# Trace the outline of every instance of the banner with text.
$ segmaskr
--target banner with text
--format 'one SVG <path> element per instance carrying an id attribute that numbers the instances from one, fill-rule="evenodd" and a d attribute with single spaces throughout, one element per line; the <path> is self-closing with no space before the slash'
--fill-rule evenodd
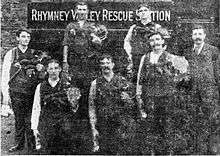
<path id="1" fill-rule="evenodd" d="M 76 20 L 76 14 L 74 9 L 76 3 L 74 2 L 54 3 L 49 2 L 45 3 L 28 3 L 28 27 L 34 29 L 65 29 L 66 25 L 71 22 Z M 92 2 L 94 3 L 88 3 L 89 9 L 90 11 L 88 15 L 88 21 L 101 23 L 106 25 L 108 29 L 127 29 L 133 24 L 140 20 L 136 13 L 136 9 L 140 3 L 132 2 L 134 3 L 116 2 L 96 2 L 98 3 Z M 162 5 L 164 6 L 154 7 L 157 9 L 153 9 L 151 14 L 152 20 L 158 23 L 164 22 L 166 23 L 170 23 L 172 19 L 172 13 L 170 9 L 166 5 Z"/>

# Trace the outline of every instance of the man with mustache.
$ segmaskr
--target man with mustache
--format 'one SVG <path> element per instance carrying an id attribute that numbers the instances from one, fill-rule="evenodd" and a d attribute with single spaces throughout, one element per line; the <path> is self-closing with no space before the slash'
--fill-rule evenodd
<path id="1" fill-rule="evenodd" d="M 94 147 L 93 151 L 98 151 L 99 149 L 100 154 L 108 154 L 112 155 L 119 154 L 127 154 L 126 150 L 130 147 L 126 146 L 130 143 L 135 125 L 134 119 L 132 117 L 133 108 L 134 104 L 130 95 L 131 84 L 126 81 L 126 79 L 121 76 L 117 75 L 113 72 L 114 64 L 111 55 L 103 55 L 100 60 L 102 75 L 100 76 L 91 83 L 89 98 L 89 111 L 90 121 L 93 137 Z"/>
<path id="2" fill-rule="evenodd" d="M 140 123 L 142 128 L 140 129 L 138 134 L 141 141 L 139 141 L 140 154 L 148 155 L 149 154 L 162 154 L 160 155 L 168 154 L 172 154 L 174 146 L 169 133 L 173 128 L 170 123 L 172 111 L 175 107 L 173 107 L 175 91 L 175 87 L 174 78 L 175 74 L 172 65 L 171 60 L 173 55 L 164 50 L 165 42 L 164 36 L 167 34 L 167 30 L 161 28 L 154 32 L 149 35 L 149 43 L 152 49 L 151 53 L 146 53 L 141 59 L 138 73 L 137 90 L 137 99 L 142 119 L 143 122 Z"/>
<path id="3" fill-rule="evenodd" d="M 35 90 L 34 101 L 31 119 L 31 128 L 34 132 L 36 138 L 40 138 L 40 144 L 38 144 L 38 148 L 41 149 L 42 154 L 74 154 L 76 151 L 75 143 L 73 137 L 77 134 L 73 133 L 75 125 L 74 121 L 75 117 L 75 113 L 77 109 L 77 103 L 72 103 L 68 98 L 67 89 L 71 87 L 66 81 L 60 78 L 60 74 L 62 70 L 60 65 L 57 60 L 52 59 L 48 61 L 47 67 L 48 79 L 39 84 Z"/>
<path id="4" fill-rule="evenodd" d="M 139 21 L 135 24 L 131 26 L 124 40 L 124 48 L 128 56 L 128 59 L 132 62 L 133 66 L 133 81 L 136 85 L 137 81 L 137 75 L 138 69 L 140 62 L 142 56 L 146 53 L 150 51 L 150 48 L 147 43 L 146 45 L 147 39 L 147 37 L 150 33 L 151 32 L 156 30 L 161 27 L 160 25 L 153 22 L 152 23 L 151 12 L 149 5 L 145 4 L 141 4 L 138 8 L 137 12 L 137 16 L 139 16 Z"/>
<path id="5" fill-rule="evenodd" d="M 16 33 L 16 38 L 19 44 L 14 48 L 7 52 L 4 58 L 2 72 L 2 81 L 3 105 L 8 106 L 10 99 L 11 101 L 12 109 L 14 113 L 15 117 L 15 137 L 16 145 L 10 148 L 8 152 L 14 152 L 19 150 L 23 150 L 25 146 L 25 140 L 27 140 L 28 151 L 32 151 L 35 147 L 35 144 L 33 132 L 31 129 L 31 125 L 30 120 L 33 101 L 34 95 L 34 91 L 33 91 L 36 87 L 38 83 L 38 78 L 36 72 L 40 70 L 43 66 L 42 64 L 31 64 L 35 58 L 34 52 L 37 52 L 33 49 L 29 48 L 29 44 L 31 39 L 31 31 L 25 28 L 20 28 Z"/>
<path id="6" fill-rule="evenodd" d="M 195 131 L 195 135 L 193 135 L 194 143 L 194 152 L 197 154 L 210 154 L 209 139 L 211 133 L 215 128 L 210 125 L 212 120 L 215 120 L 215 118 L 219 112 L 219 99 L 220 77 L 220 55 L 219 50 L 215 47 L 205 43 L 206 33 L 205 28 L 201 25 L 195 25 L 192 30 L 192 34 L 193 46 L 186 50 L 185 55 L 189 63 L 189 68 L 192 84 L 192 101 L 196 107 L 195 114 L 195 118 L 192 124 L 196 127 Z"/>

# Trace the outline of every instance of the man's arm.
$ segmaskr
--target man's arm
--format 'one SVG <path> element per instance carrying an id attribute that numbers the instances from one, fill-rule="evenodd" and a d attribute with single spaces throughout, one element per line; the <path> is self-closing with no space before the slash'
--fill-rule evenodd
<path id="1" fill-rule="evenodd" d="M 218 87 L 219 93 L 220 91 L 220 51 L 216 48 L 213 54 L 213 59 L 212 57 L 213 62 L 214 74 L 216 82 L 216 83 Z"/>
<path id="2" fill-rule="evenodd" d="M 34 132 L 36 131 L 38 127 L 40 114 L 41 110 L 41 106 L 40 104 L 41 100 L 40 95 L 40 88 L 41 84 L 38 84 L 38 85 L 35 91 L 33 106 L 32 110 L 31 123 L 31 129 L 35 131 Z"/>
<path id="3" fill-rule="evenodd" d="M 62 45 L 63 43 L 63 71 L 68 72 L 68 68 L 69 68 L 67 61 L 68 55 L 68 47 L 70 42 L 69 35 L 70 31 L 75 34 L 75 30 L 74 29 L 70 30 L 71 24 L 70 22 L 69 26 L 68 24 L 65 30 L 63 42 Z"/>
<path id="4" fill-rule="evenodd" d="M 73 33 L 75 36 L 75 28 L 74 30 L 71 22 L 69 25 L 67 25 L 66 29 L 65 29 L 63 41 L 62 45 L 64 46 L 63 49 L 63 62 L 66 63 L 67 63 L 68 49 L 68 47 L 70 43 L 69 33 Z"/>
<path id="5" fill-rule="evenodd" d="M 132 25 L 129 29 L 127 34 L 124 40 L 124 48 L 130 60 L 132 57 L 131 52 L 132 48 L 130 42 L 132 38 L 133 29 L 134 29 L 136 25 L 134 25 L 136 24 Z"/>
<path id="6" fill-rule="evenodd" d="M 68 50 L 68 46 L 66 45 L 64 45 L 63 52 L 63 63 L 67 63 Z"/>
<path id="7" fill-rule="evenodd" d="M 145 118 L 146 118 L 147 115 L 146 114 L 142 108 L 143 102 L 142 98 L 141 97 L 142 92 L 143 74 L 145 71 L 143 71 L 144 62 L 146 55 L 146 54 L 143 56 L 142 56 L 139 67 L 137 76 L 137 80 L 136 93 L 136 97 L 138 104 L 139 109 L 142 117 Z"/>
<path id="8" fill-rule="evenodd" d="M 96 80 L 94 80 L 91 84 L 91 86 L 89 94 L 89 115 L 90 121 L 93 137 L 93 145 L 94 143 L 93 152 L 100 150 L 99 149 L 99 147 L 97 138 L 99 134 L 96 128 L 97 117 L 96 116 L 96 112 L 95 112 L 96 110 L 94 102 L 94 100 L 96 96 Z"/>
<path id="9" fill-rule="evenodd" d="M 97 120 L 95 111 L 95 107 L 94 100 L 96 96 L 96 80 L 94 80 L 91 84 L 91 86 L 89 94 L 89 112 L 90 122 L 92 130 L 96 129 L 95 127 Z"/>
<path id="10" fill-rule="evenodd" d="M 7 52 L 4 58 L 2 68 L 2 75 L 1 84 L 2 88 L 1 89 L 3 96 L 3 103 L 4 105 L 8 105 L 9 99 L 9 85 L 8 85 L 10 78 L 10 72 L 11 64 L 12 52 L 11 50 Z"/>
<path id="11" fill-rule="evenodd" d="M 137 95 L 141 95 L 142 81 L 142 75 L 141 75 L 144 63 L 144 62 L 146 55 L 143 55 L 140 62 L 137 76 L 137 82 L 136 91 Z"/>

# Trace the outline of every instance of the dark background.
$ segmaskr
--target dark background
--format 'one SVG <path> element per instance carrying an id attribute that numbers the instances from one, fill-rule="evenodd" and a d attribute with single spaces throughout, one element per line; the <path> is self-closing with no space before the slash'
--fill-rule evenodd
<path id="1" fill-rule="evenodd" d="M 213 45 L 220 47 L 219 36 L 220 29 L 219 18 L 219 0 L 213 0 L 209 1 L 205 0 L 174 0 L 171 2 L 162 1 L 157 2 L 153 2 L 147 3 L 155 10 L 171 10 L 171 21 L 168 22 L 164 21 L 161 22 L 155 21 L 168 29 L 171 33 L 171 38 L 167 40 L 168 42 L 168 48 L 170 52 L 178 55 L 182 55 L 182 51 L 191 43 L 191 28 L 193 25 L 195 23 L 204 25 L 207 30 L 207 42 Z M 71 20 L 67 22 L 50 22 L 46 21 L 42 22 L 31 21 L 30 16 L 30 10 L 33 8 L 40 8 L 40 10 L 48 10 L 48 8 L 53 8 L 50 10 L 64 10 L 63 7 L 67 10 L 73 9 L 75 2 L 64 2 L 62 3 L 49 2 L 45 3 L 29 3 L 28 8 L 28 27 L 32 29 L 33 31 L 31 47 L 42 50 L 47 51 L 54 57 L 62 61 L 62 44 L 64 32 L 64 29 Z M 109 30 L 109 38 L 117 43 L 117 47 L 121 50 L 118 57 L 125 57 L 125 53 L 123 47 L 123 41 L 126 35 L 128 29 L 134 22 L 108 22 L 110 21 L 104 23 Z M 100 10 L 103 8 L 109 8 L 109 10 L 136 10 L 138 5 L 141 4 L 138 2 L 88 2 L 90 10 Z"/>

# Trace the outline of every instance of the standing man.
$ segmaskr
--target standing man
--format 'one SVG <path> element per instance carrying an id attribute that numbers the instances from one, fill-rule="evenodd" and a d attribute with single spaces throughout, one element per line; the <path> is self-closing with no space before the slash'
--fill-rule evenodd
<path id="1" fill-rule="evenodd" d="M 124 48 L 128 56 L 128 59 L 132 62 L 133 66 L 133 81 L 136 85 L 137 81 L 136 79 L 137 77 L 137 73 L 140 62 L 141 57 L 145 54 L 150 51 L 150 48 L 148 44 L 146 44 L 148 39 L 147 39 L 149 34 L 153 31 L 154 31 L 161 27 L 159 24 L 155 24 L 152 20 L 151 15 L 151 11 L 148 5 L 144 4 L 141 4 L 138 9 L 137 12 L 137 16 L 138 16 L 140 21 L 138 21 L 138 23 L 131 26 L 124 40 Z"/>
<path id="2" fill-rule="evenodd" d="M 43 65 L 41 64 L 36 65 L 36 66 L 32 64 L 35 58 L 34 53 L 35 50 L 29 48 L 28 46 L 31 38 L 31 31 L 25 28 L 22 28 L 16 32 L 16 38 L 18 42 L 18 46 L 7 52 L 5 56 L 2 71 L 2 82 L 3 104 L 7 106 L 10 98 L 12 107 L 15 117 L 15 137 L 16 145 L 8 150 L 11 152 L 24 149 L 25 143 L 25 137 L 26 135 L 28 150 L 34 149 L 35 145 L 34 137 L 33 133 L 31 129 L 31 124 L 30 120 L 33 101 L 34 95 L 34 91 L 32 91 L 36 88 L 38 81 L 35 72 L 36 72 L 35 68 L 41 69 Z"/>
<path id="3" fill-rule="evenodd" d="M 196 107 L 195 117 L 193 124 L 195 127 L 195 133 L 194 138 L 195 142 L 194 146 L 195 154 L 210 154 L 209 143 L 209 138 L 211 133 L 214 129 L 210 126 L 211 120 L 215 117 L 220 105 L 219 104 L 219 95 L 218 90 L 220 87 L 220 55 L 219 50 L 215 47 L 205 43 L 206 32 L 203 26 L 199 25 L 195 25 L 193 28 L 192 33 L 193 46 L 188 49 L 185 55 L 189 63 L 190 74 L 193 86 L 192 87 L 192 98 L 193 102 Z"/>
<path id="4" fill-rule="evenodd" d="M 102 76 L 99 77 L 92 82 L 90 90 L 89 99 L 89 113 L 94 143 L 94 151 L 100 150 L 100 154 L 112 154 L 110 155 L 119 154 L 126 154 L 126 150 L 130 147 L 125 145 L 127 140 L 127 145 L 131 142 L 132 134 L 134 134 L 134 130 L 135 124 L 133 117 L 132 119 L 133 106 L 133 102 L 129 94 L 130 84 L 121 76 L 114 74 L 113 70 L 114 64 L 111 56 L 107 55 L 103 55 L 100 60 L 102 72 Z"/>
<path id="5" fill-rule="evenodd" d="M 75 7 L 75 10 L 77 21 L 71 23 L 67 25 L 64 36 L 63 45 L 64 46 L 63 51 L 63 67 L 64 71 L 69 72 L 70 75 L 72 80 L 77 87 L 81 89 L 82 96 L 80 100 L 80 104 L 79 113 L 82 118 L 88 118 L 88 107 L 87 102 L 88 104 L 89 82 L 90 82 L 94 79 L 95 75 L 94 68 L 90 63 L 92 54 L 90 50 L 90 45 L 92 41 L 92 38 L 95 37 L 94 32 L 93 34 L 95 28 L 93 23 L 88 22 L 87 19 L 89 9 L 87 4 L 83 2 L 78 2 Z"/>
<path id="6" fill-rule="evenodd" d="M 172 117 L 173 110 L 175 110 L 174 99 L 175 91 L 174 72 L 171 61 L 173 55 L 164 50 L 165 42 L 164 36 L 166 31 L 160 28 L 159 30 L 149 35 L 149 41 L 152 51 L 146 54 L 141 58 L 141 62 L 139 68 L 138 75 L 137 100 L 139 104 L 139 107 L 143 121 L 141 124 L 142 129 L 139 129 L 139 139 L 141 140 L 139 145 L 141 154 L 159 154 L 163 155 L 172 153 L 174 146 L 172 138 L 170 134 L 173 132 Z"/>
<path id="7" fill-rule="evenodd" d="M 33 108 L 31 120 L 31 127 L 34 132 L 35 136 L 40 136 L 40 144 L 42 145 L 42 149 L 45 153 L 43 154 L 74 154 L 76 151 L 73 138 L 76 134 L 72 133 L 74 130 L 74 122 L 73 124 L 75 113 L 78 108 L 77 101 L 80 96 L 79 91 L 78 93 L 76 89 L 76 94 L 72 93 L 68 93 L 68 89 L 70 89 L 70 84 L 67 84 L 64 80 L 60 79 L 61 66 L 57 60 L 52 59 L 48 63 L 47 67 L 48 79 L 44 81 L 38 85 L 35 92 Z"/>

